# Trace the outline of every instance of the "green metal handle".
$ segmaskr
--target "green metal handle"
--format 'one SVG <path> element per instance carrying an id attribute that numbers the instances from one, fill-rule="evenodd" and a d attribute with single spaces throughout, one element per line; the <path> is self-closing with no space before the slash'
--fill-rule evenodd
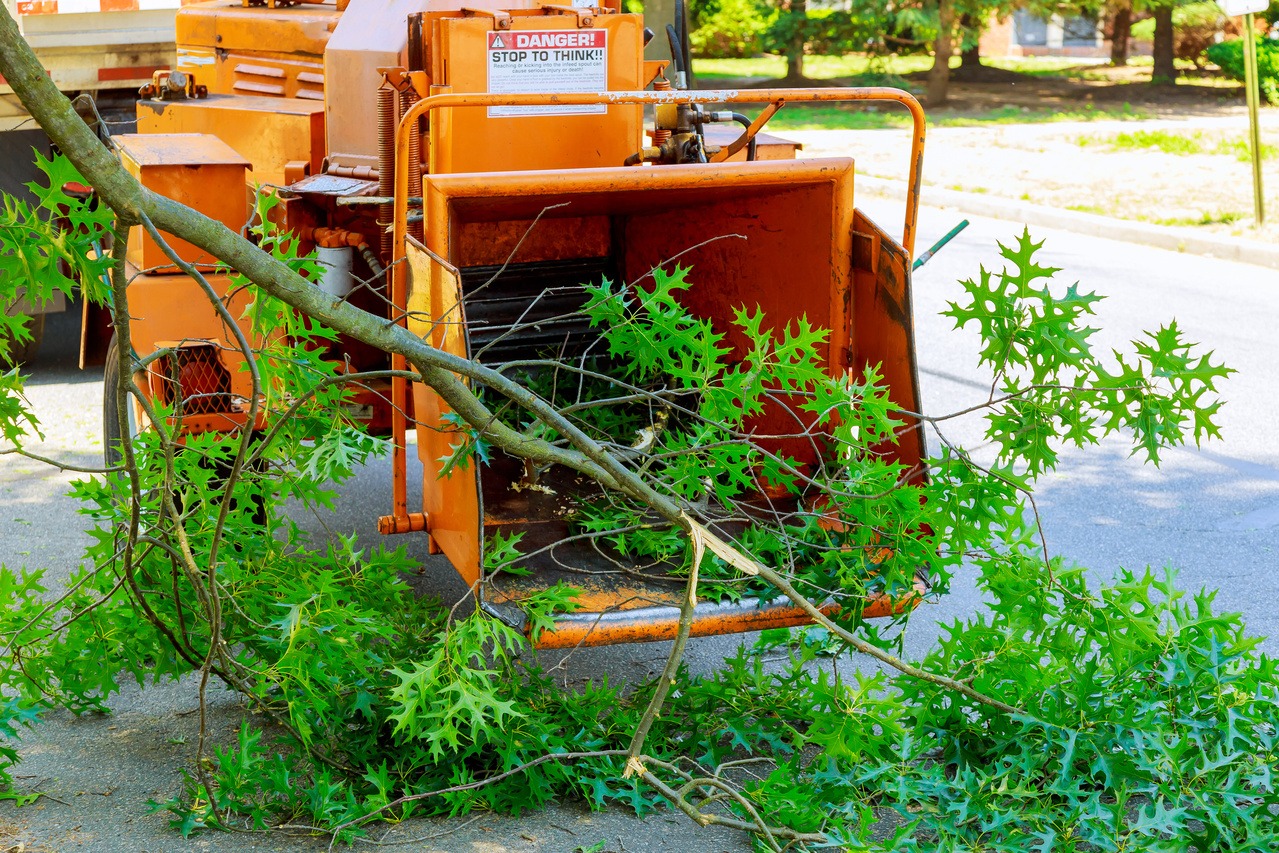
<path id="1" fill-rule="evenodd" d="M 912 264 L 912 271 L 916 270 L 929 260 L 934 254 L 942 248 L 970 224 L 966 219 L 962 221 L 926 251 L 921 254 Z"/>

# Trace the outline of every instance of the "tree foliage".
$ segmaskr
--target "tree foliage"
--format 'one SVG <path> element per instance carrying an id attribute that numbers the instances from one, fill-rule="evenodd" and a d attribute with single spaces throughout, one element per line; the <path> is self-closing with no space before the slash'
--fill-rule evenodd
<path id="1" fill-rule="evenodd" d="M 1216 433 L 1216 383 L 1228 372 L 1169 323 L 1117 354 L 1095 354 L 1088 322 L 1097 296 L 1060 283 L 1027 232 L 1003 248 L 1001 270 L 980 270 L 947 314 L 982 333 L 981 366 L 996 377 L 989 397 L 962 413 L 900 412 L 874 365 L 855 376 L 828 376 L 817 353 L 830 333 L 804 320 L 778 327 L 754 305 L 739 305 L 726 326 L 692 315 L 679 299 L 699 271 L 664 263 L 639 282 L 590 281 L 584 316 L 601 335 L 600 353 L 575 365 L 556 359 L 497 367 L 441 354 L 402 328 L 325 295 L 302 274 L 315 268 L 290 235 L 261 224 L 249 242 L 134 184 L 29 59 L 8 16 L 0 16 L 0 69 L 100 196 L 93 205 L 61 193 L 73 167 L 54 160 L 42 202 L 76 227 L 50 230 L 15 203 L 5 207 L 3 297 L 24 286 L 39 300 L 71 279 L 23 275 L 59 256 L 79 272 L 87 298 L 110 302 L 120 347 L 118 400 L 145 403 L 149 427 L 119 448 L 123 461 L 79 480 L 71 491 L 93 523 L 85 559 L 66 585 L 46 585 L 40 567 L 0 567 L 0 781 L 17 756 L 13 740 L 46 709 L 105 710 L 121 682 L 198 676 L 201 706 L 211 678 L 227 684 L 263 715 L 229 744 L 213 744 L 203 723 L 182 791 L 161 804 L 180 833 L 304 823 L 349 840 L 376 819 L 487 809 L 517 814 L 557 797 L 579 796 L 593 807 L 677 808 L 697 822 L 751 831 L 762 848 L 1260 851 L 1274 848 L 1276 672 L 1234 615 L 1213 614 L 1211 593 L 1187 598 L 1168 577 L 1144 571 L 1090 587 L 1083 570 L 1047 553 L 1031 495 L 1035 477 L 1054 468 L 1061 444 L 1085 447 L 1118 432 L 1155 463 L 1162 448 Z M 605 541 L 613 556 L 661 560 L 683 584 L 686 617 L 697 599 L 784 595 L 820 623 L 808 632 L 768 632 L 710 676 L 693 676 L 682 663 L 686 621 L 659 678 L 633 687 L 598 682 L 570 691 L 541 670 L 525 636 L 480 608 L 465 614 L 411 593 L 406 554 L 339 537 L 314 543 L 281 509 L 283 497 L 325 507 L 363 461 L 386 448 L 345 413 L 354 388 L 372 376 L 339 372 L 319 355 L 338 333 L 399 353 L 455 411 L 453 458 L 483 464 L 499 452 L 526 458 L 530 473 L 559 464 L 593 479 L 601 490 L 570 517 L 575 531 Z M 184 400 L 164 404 L 139 393 L 131 378 L 146 365 L 131 349 L 124 237 L 139 222 L 235 260 L 257 334 L 239 340 L 266 430 L 182 435 Z M 894 656 L 910 614 L 876 626 L 862 620 L 863 605 L 877 594 L 908 595 L 925 572 L 938 595 L 962 565 L 976 568 L 990 608 L 957 623 L 921 662 Z M 22 395 L 23 375 L 9 370 L 0 389 L 2 452 L 24 454 L 39 424 Z M 800 461 L 749 430 L 749 418 L 769 405 L 790 415 L 815 452 Z M 931 424 L 942 444 L 920 471 L 898 462 L 893 450 L 914 418 Z M 999 457 L 986 465 L 946 437 L 950 419 L 982 416 Z M 560 584 L 523 600 L 534 635 L 575 605 L 573 589 Z M 513 535 L 490 542 L 487 569 L 519 574 L 533 550 Z M 847 676 L 817 659 L 854 649 L 895 672 Z M 737 357 L 725 343 L 730 330 L 747 344 Z M 184 269 L 226 311 L 198 271 Z"/>
<path id="2" fill-rule="evenodd" d="M 717 58 L 747 58 L 762 50 L 763 38 L 771 22 L 771 11 L 758 0 L 710 0 L 706 2 L 690 3 L 690 40 L 693 51 L 699 56 Z"/>
<path id="3" fill-rule="evenodd" d="M 1162 447 L 1215 433 L 1213 387 L 1226 371 L 1169 325 L 1106 359 L 1093 350 L 1088 319 L 1099 296 L 1059 283 L 1027 233 L 1003 248 L 1003 268 L 979 271 L 947 314 L 982 333 L 981 359 L 997 383 L 981 411 L 1000 459 L 987 467 L 945 439 L 918 483 L 888 453 L 903 425 L 876 371 L 832 379 L 815 356 L 828 332 L 802 322 L 777 329 L 755 307 L 742 305 L 731 322 L 750 343 L 745 358 L 731 359 L 722 330 L 684 310 L 679 294 L 696 281 L 697 269 L 661 268 L 641 287 L 595 282 L 585 312 L 608 346 L 595 375 L 549 385 L 534 369 L 525 384 L 603 446 L 629 449 L 647 428 L 642 452 L 622 453 L 646 484 L 696 512 L 705 524 L 747 512 L 732 545 L 800 589 L 822 590 L 844 605 L 831 628 L 767 632 L 708 677 L 681 668 L 646 737 L 640 776 L 624 771 L 629 745 L 663 687 L 660 679 L 628 689 L 602 682 L 567 691 L 538 668 L 522 635 L 481 611 L 459 618 L 405 586 L 406 555 L 342 539 L 314 544 L 280 510 L 274 494 L 324 505 L 380 443 L 342 415 L 349 384 L 335 382 L 313 353 L 334 331 L 264 291 L 250 309 L 271 347 L 257 356 L 280 418 L 230 485 L 225 473 L 244 452 L 238 434 L 190 436 L 180 453 L 163 427 L 139 435 L 130 465 L 81 480 L 72 490 L 96 525 L 83 565 L 63 591 L 45 587 L 39 570 L 0 569 L 0 636 L 5 644 L 0 763 L 14 761 L 13 738 L 46 707 L 101 711 L 123 678 L 175 678 L 205 669 L 244 693 L 273 723 L 242 728 L 235 743 L 202 745 L 180 794 L 159 806 L 183 835 L 209 828 L 260 828 L 299 820 L 349 838 L 375 816 L 459 813 L 479 807 L 517 814 L 564 795 L 645 813 L 674 804 L 756 832 L 764 846 L 840 844 L 868 851 L 920 844 L 935 849 L 1266 850 L 1278 840 L 1266 810 L 1275 803 L 1277 673 L 1235 616 L 1214 614 L 1208 592 L 1188 600 L 1169 576 L 1140 571 L 1090 589 L 1084 571 L 1043 553 L 1028 496 L 1035 476 L 1054 467 L 1061 442 L 1084 446 L 1119 431 L 1153 462 Z M 963 563 L 976 565 L 991 608 L 956 624 L 911 674 L 842 676 L 819 663 L 857 641 L 891 650 L 891 635 L 860 620 L 858 603 L 878 592 L 906 589 L 925 564 L 939 593 Z M 579 531 L 606 534 L 615 553 L 696 566 L 693 542 L 634 495 L 611 491 L 573 517 Z M 830 439 L 816 466 L 777 455 L 743 429 L 746 419 L 780 394 Z M 708 553 L 701 565 L 700 596 L 768 593 L 767 583 Z M 49 201 L 79 222 L 82 248 L 106 239 L 110 214 L 54 192 Z M 5 438 L 19 448 L 36 423 L 20 397 L 20 373 L 3 406 Z M 6 256 L 38 257 L 57 249 L 47 228 L 7 231 Z M 564 428 L 510 405 L 500 415 L 511 430 L 555 442 Z M 562 586 L 525 602 L 536 627 L 574 604 Z M 785 487 L 801 500 L 786 512 L 750 512 L 761 486 Z M 489 547 L 490 567 L 518 571 L 527 551 L 515 537 Z M 307 266 L 288 237 L 260 229 L 258 243 L 296 268 Z M 479 426 L 459 421 L 459 453 L 480 451 Z M 23 283 L 44 289 L 66 285 L 52 276 Z M 736 769 L 745 757 L 765 760 L 749 775 Z M 763 663 L 768 650 L 783 656 L 781 668 Z M 961 678 L 972 696 L 943 686 Z M 161 426 L 181 411 L 157 410 Z"/>
<path id="4" fill-rule="evenodd" d="M 1279 42 L 1263 39 L 1257 39 L 1257 57 L 1258 87 L 1261 96 L 1272 105 L 1279 105 Z M 1240 39 L 1233 39 L 1213 45 L 1207 49 L 1206 55 L 1210 61 L 1219 66 L 1228 77 L 1241 82 L 1245 81 L 1244 41 Z"/>

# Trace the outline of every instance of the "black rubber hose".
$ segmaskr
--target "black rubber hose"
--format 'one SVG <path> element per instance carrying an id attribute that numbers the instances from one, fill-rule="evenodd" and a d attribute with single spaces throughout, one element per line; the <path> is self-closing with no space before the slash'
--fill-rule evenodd
<path id="1" fill-rule="evenodd" d="M 743 114 L 734 112 L 732 115 L 733 120 L 749 130 L 751 124 L 751 120 Z M 756 138 L 752 136 L 748 143 L 747 154 L 747 161 L 754 161 L 756 158 Z"/>
<path id="2" fill-rule="evenodd" d="M 672 63 L 674 69 L 677 74 L 685 70 L 682 68 L 683 58 L 678 35 L 673 24 L 667 24 L 666 30 L 671 51 Z"/>
<path id="3" fill-rule="evenodd" d="M 679 39 L 683 70 L 686 75 L 688 89 L 694 89 L 693 73 L 691 67 L 691 52 L 685 4 L 684 0 L 675 0 L 675 14 Z"/>

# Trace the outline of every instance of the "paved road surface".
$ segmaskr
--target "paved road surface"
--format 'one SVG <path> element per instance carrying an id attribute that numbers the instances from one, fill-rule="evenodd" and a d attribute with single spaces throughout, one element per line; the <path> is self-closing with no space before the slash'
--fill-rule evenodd
<path id="1" fill-rule="evenodd" d="M 1108 295 L 1098 312 L 1106 344 L 1122 345 L 1140 331 L 1176 317 L 1192 339 L 1207 342 L 1239 373 L 1225 383 L 1224 437 L 1200 450 L 1173 450 L 1158 471 L 1129 458 L 1127 442 L 1114 439 L 1088 452 L 1066 451 L 1059 471 L 1043 481 L 1038 495 L 1051 549 L 1108 576 L 1120 567 L 1175 566 L 1186 588 L 1219 588 L 1218 607 L 1244 612 L 1254 632 L 1275 637 L 1279 624 L 1279 272 L 1062 233 L 1042 232 L 1047 260 L 1066 269 L 1062 275 Z M 21 810 L 0 801 L 0 836 L 17 831 L 29 850 L 172 853 L 176 851 L 321 850 L 327 846 L 314 840 L 257 835 L 211 836 L 183 841 L 144 809 L 147 799 L 168 799 L 175 791 L 195 733 L 195 689 L 187 683 L 140 690 L 128 685 L 113 702 L 114 716 L 78 719 L 56 712 L 23 742 L 22 786 L 57 796 Z M 415 851 L 566 851 L 607 838 L 615 851 L 747 851 L 750 845 L 733 834 L 697 831 L 681 816 L 659 816 L 642 822 L 618 812 L 594 815 L 570 804 L 517 820 L 487 816 L 448 835 L 398 848 Z M 960 293 L 955 281 L 996 262 L 995 240 L 1010 241 L 1018 229 L 1010 223 L 980 219 L 918 274 L 916 281 L 917 342 L 925 402 L 930 412 L 954 411 L 983 398 L 982 377 L 974 374 L 975 335 L 955 332 L 937 312 Z M 73 503 L 59 495 L 69 478 L 30 462 L 0 457 L 0 563 L 48 566 L 50 577 L 66 577 L 86 539 Z M 29 392 L 49 434 L 45 452 L 90 463 L 100 458 L 100 377 L 76 371 L 73 344 L 66 341 L 40 364 Z M 659 644 L 580 651 L 567 665 L 570 681 L 606 672 L 615 681 L 647 675 L 659 668 L 668 647 Z M 375 541 L 375 512 L 389 500 L 389 470 L 382 464 L 365 472 L 325 524 L 335 532 L 355 531 Z M 908 634 L 908 651 L 920 654 L 935 638 L 936 627 L 981 605 L 968 578 L 960 577 L 951 596 L 921 608 Z M 710 637 L 690 643 L 689 662 L 700 671 L 712 670 L 738 639 Z M 921 217 L 921 249 L 961 218 L 950 211 L 924 210 Z M 224 735 L 237 729 L 241 709 L 232 696 L 216 696 L 215 730 Z M 891 229 L 899 228 L 900 207 L 892 202 L 871 202 L 869 214 Z M 456 597 L 461 588 L 447 566 L 436 565 L 436 593 Z M 456 821 L 396 829 L 391 840 L 452 829 Z M 952 435 L 974 445 L 981 443 L 979 422 Z M 67 316 L 50 328 L 70 339 Z M 1279 639 L 1269 639 L 1264 648 L 1279 654 Z M 425 559 L 421 541 L 409 545 Z"/>

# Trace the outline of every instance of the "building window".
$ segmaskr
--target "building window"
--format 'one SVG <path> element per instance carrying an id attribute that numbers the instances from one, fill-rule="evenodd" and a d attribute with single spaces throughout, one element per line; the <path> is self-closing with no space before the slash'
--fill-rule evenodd
<path id="1" fill-rule="evenodd" d="M 1063 26 L 1063 46 L 1096 46 L 1098 42 L 1098 23 L 1096 18 L 1088 15 L 1076 15 L 1064 19 Z"/>
<path id="2" fill-rule="evenodd" d="M 1047 42 L 1047 21 L 1040 17 L 1024 9 L 1018 9 L 1013 12 L 1014 37 L 1015 43 L 1022 46 L 1045 46 Z"/>

